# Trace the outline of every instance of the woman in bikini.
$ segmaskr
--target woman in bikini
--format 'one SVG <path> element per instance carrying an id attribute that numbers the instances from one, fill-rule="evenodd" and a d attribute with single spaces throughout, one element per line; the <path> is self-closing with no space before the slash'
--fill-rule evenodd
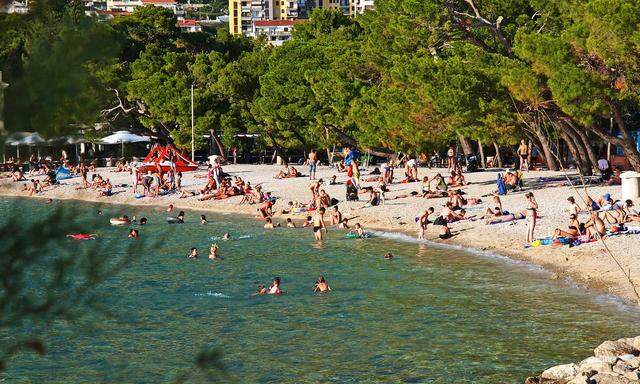
<path id="1" fill-rule="evenodd" d="M 526 242 L 529 243 L 533 242 L 534 238 L 534 232 L 536 224 L 537 218 L 538 203 L 536 201 L 532 192 L 528 192 L 525 196 L 526 200 L 526 206 L 527 228 L 527 238 Z"/>

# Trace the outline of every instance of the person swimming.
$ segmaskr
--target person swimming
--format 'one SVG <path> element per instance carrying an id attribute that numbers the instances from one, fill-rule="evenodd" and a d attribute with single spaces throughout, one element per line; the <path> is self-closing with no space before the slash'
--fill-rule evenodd
<path id="1" fill-rule="evenodd" d="M 263 228 L 268 229 L 274 229 L 275 227 L 273 222 L 271 218 L 267 217 L 269 218 L 266 218 L 266 222 L 263 227 Z"/>
<path id="2" fill-rule="evenodd" d="M 185 257 L 188 259 L 197 259 L 198 257 L 198 252 L 197 248 L 193 247 L 192 249 L 191 247 L 190 253 Z"/>
<path id="3" fill-rule="evenodd" d="M 259 284 L 257 289 L 256 293 L 253 294 L 255 295 L 264 295 L 268 293 L 266 288 L 264 284 Z"/>
<path id="4" fill-rule="evenodd" d="M 331 291 L 330 287 L 323 276 L 319 276 L 314 285 L 314 292 L 323 293 Z"/>
<path id="5" fill-rule="evenodd" d="M 138 238 L 139 233 L 138 230 L 134 229 L 131 229 L 128 235 L 129 238 Z"/>
<path id="6" fill-rule="evenodd" d="M 185 213 L 184 211 L 180 211 L 177 217 L 178 223 L 184 223 Z"/>
<path id="7" fill-rule="evenodd" d="M 394 258 L 394 255 L 390 252 L 389 252 L 385 254 L 384 257 L 385 260 L 390 260 Z"/>
<path id="8" fill-rule="evenodd" d="M 226 233 L 222 236 L 222 240 L 230 240 L 230 234 L 228 233 Z"/>
<path id="9" fill-rule="evenodd" d="M 169 204 L 169 205 L 166 211 L 169 213 L 173 211 L 174 207 L 173 204 Z"/>
<path id="10" fill-rule="evenodd" d="M 200 220 L 201 224 L 206 224 L 207 222 L 206 216 L 204 215 L 200 215 Z"/>
<path id="11" fill-rule="evenodd" d="M 273 295 L 278 295 L 283 293 L 280 287 L 281 281 L 280 277 L 275 277 L 267 293 Z"/>
<path id="12" fill-rule="evenodd" d="M 214 260 L 219 258 L 218 254 L 218 250 L 219 248 L 217 244 L 212 244 L 210 249 L 209 258 L 210 259 Z"/>
<path id="13" fill-rule="evenodd" d="M 148 220 L 147 219 L 146 217 L 142 217 L 139 222 L 139 223 L 141 226 L 146 225 Z"/>

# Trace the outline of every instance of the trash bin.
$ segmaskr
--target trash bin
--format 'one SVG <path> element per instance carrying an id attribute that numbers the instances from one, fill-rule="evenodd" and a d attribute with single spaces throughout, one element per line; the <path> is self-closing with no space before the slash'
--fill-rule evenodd
<path id="1" fill-rule="evenodd" d="M 622 199 L 625 200 L 629 199 L 634 200 L 640 198 L 640 173 L 632 171 L 628 171 L 621 174 L 622 195 Z"/>

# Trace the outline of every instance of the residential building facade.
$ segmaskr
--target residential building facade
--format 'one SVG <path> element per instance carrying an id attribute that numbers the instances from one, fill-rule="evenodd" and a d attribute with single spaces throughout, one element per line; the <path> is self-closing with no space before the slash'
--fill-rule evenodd
<path id="1" fill-rule="evenodd" d="M 177 25 L 183 33 L 184 32 L 190 33 L 197 32 L 202 32 L 202 27 L 198 22 L 197 20 L 191 19 L 179 19 Z"/>
<path id="2" fill-rule="evenodd" d="M 258 38 L 263 35 L 269 45 L 278 46 L 282 45 L 285 41 L 290 40 L 294 25 L 304 22 L 304 20 L 296 20 L 291 19 L 287 20 L 255 20 L 252 24 L 252 31 L 250 37 Z"/>
<path id="3" fill-rule="evenodd" d="M 254 23 L 260 21 L 272 21 L 306 19 L 308 18 L 312 10 L 316 8 L 323 9 L 337 10 L 342 12 L 347 15 L 353 16 L 360 14 L 369 9 L 373 9 L 373 0 L 229 0 L 229 32 L 234 35 L 256 36 L 256 31 L 262 32 L 264 28 L 274 28 L 274 26 L 267 26 L 260 24 L 255 28 Z M 277 33 L 284 32 L 283 30 Z"/>
<path id="4" fill-rule="evenodd" d="M 180 17 L 184 15 L 184 11 L 181 5 L 174 0 L 106 0 L 106 11 L 113 12 L 134 12 L 136 8 L 143 6 L 151 5 L 164 8 L 169 9 L 177 16 Z"/>

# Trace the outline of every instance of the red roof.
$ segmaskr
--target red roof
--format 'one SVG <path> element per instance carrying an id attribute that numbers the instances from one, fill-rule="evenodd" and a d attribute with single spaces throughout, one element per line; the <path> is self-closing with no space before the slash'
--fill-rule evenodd
<path id="1" fill-rule="evenodd" d="M 293 20 L 255 20 L 253 23 L 255 27 L 260 27 L 281 26 L 292 26 L 295 24 L 303 23 L 305 21 L 303 20 L 295 19 Z"/>
<path id="2" fill-rule="evenodd" d="M 183 19 L 178 21 L 178 26 L 181 27 L 193 27 L 197 26 L 197 21 L 194 19 Z"/>

